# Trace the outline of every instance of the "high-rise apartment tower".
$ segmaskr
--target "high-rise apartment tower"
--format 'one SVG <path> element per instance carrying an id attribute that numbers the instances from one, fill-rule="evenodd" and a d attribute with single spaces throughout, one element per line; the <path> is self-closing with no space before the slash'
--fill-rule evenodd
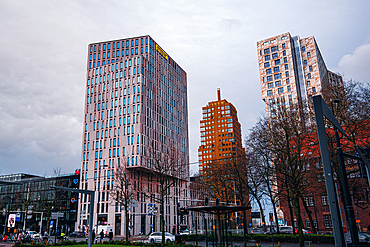
<path id="1" fill-rule="evenodd" d="M 130 210 L 131 234 L 136 235 L 140 233 L 146 234 L 151 230 L 159 230 L 159 224 L 158 215 L 149 216 L 149 210 L 160 206 L 149 200 L 158 192 L 150 174 L 151 167 L 144 157 L 148 150 L 158 148 L 157 152 L 161 152 L 167 147 L 174 148 L 181 161 L 183 171 L 178 177 L 180 184 L 188 182 L 189 173 L 188 120 L 187 97 L 187 77 L 186 72 L 149 36 L 138 37 L 95 43 L 88 45 L 83 136 L 80 188 L 96 191 L 94 225 L 113 225 L 115 235 L 124 235 L 125 223 L 123 209 L 109 197 L 117 171 L 124 161 L 130 171 L 131 182 L 126 186 L 135 189 L 135 199 Z M 179 194 L 168 200 L 165 210 L 166 230 L 170 231 L 176 224 L 176 205 Z M 89 203 L 85 196 L 81 197 L 77 223 L 81 230 L 89 214 Z M 152 192 L 149 199 L 144 192 Z"/>
<path id="2" fill-rule="evenodd" d="M 304 107 L 308 105 L 312 96 L 319 94 L 325 94 L 325 88 L 328 83 L 334 83 L 343 84 L 341 76 L 327 70 L 326 66 L 315 39 L 313 36 L 301 39 L 299 36 L 291 36 L 289 32 L 257 42 L 258 57 L 262 98 L 266 104 L 266 108 L 267 118 L 274 115 L 275 104 L 292 104 L 303 103 Z"/>

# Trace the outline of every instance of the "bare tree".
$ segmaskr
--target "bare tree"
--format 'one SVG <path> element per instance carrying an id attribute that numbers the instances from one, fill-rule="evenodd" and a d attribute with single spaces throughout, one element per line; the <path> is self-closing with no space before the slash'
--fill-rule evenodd
<path id="1" fill-rule="evenodd" d="M 134 192 L 131 185 L 132 185 L 131 180 L 130 173 L 131 173 L 129 169 L 127 169 L 127 160 L 123 156 L 119 165 L 116 170 L 116 175 L 112 186 L 110 192 L 109 190 L 110 197 L 113 201 L 121 206 L 123 205 L 125 212 L 125 238 L 127 242 L 130 236 L 129 225 L 129 208 L 132 203 L 134 196 Z"/>
<path id="2" fill-rule="evenodd" d="M 160 227 L 162 234 L 162 243 L 165 243 L 165 210 L 168 200 L 175 191 L 175 186 L 179 183 L 187 171 L 184 163 L 185 161 L 181 156 L 175 146 L 171 144 L 169 140 L 165 140 L 162 142 L 158 142 L 152 141 L 152 145 L 145 150 L 144 158 L 145 166 L 149 168 L 149 175 L 150 179 L 157 187 L 157 196 L 147 191 L 144 192 L 146 197 L 150 197 L 152 201 L 160 204 Z"/>

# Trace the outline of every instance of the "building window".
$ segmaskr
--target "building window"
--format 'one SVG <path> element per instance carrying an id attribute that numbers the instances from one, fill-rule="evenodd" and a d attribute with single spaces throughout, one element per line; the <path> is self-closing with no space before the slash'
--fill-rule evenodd
<path id="1" fill-rule="evenodd" d="M 269 52 L 269 48 L 265 48 L 267 49 L 264 49 L 264 54 L 268 54 Z"/>
<path id="2" fill-rule="evenodd" d="M 281 85 L 281 81 L 279 80 L 280 81 L 276 81 L 275 84 L 276 87 L 280 87 Z"/>
<path id="3" fill-rule="evenodd" d="M 280 59 L 276 59 L 278 60 L 275 60 L 275 65 L 279 65 L 280 63 Z"/>
<path id="4" fill-rule="evenodd" d="M 274 67 L 274 73 L 276 73 L 280 71 L 279 68 L 280 67 Z"/>
<path id="5" fill-rule="evenodd" d="M 311 73 L 308 73 L 307 76 L 308 79 L 311 79 Z"/>
<path id="6" fill-rule="evenodd" d="M 327 205 L 327 196 L 326 195 L 322 195 L 321 197 L 322 203 L 322 205 Z"/>
<path id="7" fill-rule="evenodd" d="M 307 60 L 304 60 L 304 64 L 306 67 L 307 64 Z"/>
<path id="8" fill-rule="evenodd" d="M 267 77 L 267 81 L 272 81 L 272 75 L 268 76 Z"/>
<path id="9" fill-rule="evenodd" d="M 280 94 L 284 92 L 283 87 L 279 87 L 281 88 L 278 88 L 278 93 Z"/>
<path id="10" fill-rule="evenodd" d="M 284 57 L 284 63 L 287 63 L 287 57 Z"/>
<path id="11" fill-rule="evenodd" d="M 286 47 L 285 43 L 282 44 L 282 49 L 285 49 Z"/>
<path id="12" fill-rule="evenodd" d="M 291 92 L 291 86 L 287 86 L 287 91 L 290 92 Z"/>
<path id="13" fill-rule="evenodd" d="M 302 52 L 305 52 L 305 46 L 302 47 Z"/>
<path id="14" fill-rule="evenodd" d="M 286 80 L 286 84 L 290 84 L 290 81 L 288 77 Z"/>
<path id="15" fill-rule="evenodd" d="M 269 62 L 265 62 L 267 63 L 264 63 L 264 68 L 266 68 L 270 67 L 270 66 Z"/>
<path id="16" fill-rule="evenodd" d="M 272 73 L 271 67 L 270 69 L 267 69 L 266 72 L 267 75 Z"/>
<path id="17" fill-rule="evenodd" d="M 308 81 L 306 82 L 307 86 L 311 86 L 310 83 L 310 81 Z"/>
<path id="18" fill-rule="evenodd" d="M 331 215 L 324 215 L 324 222 L 325 228 L 332 228 Z"/>
<path id="19" fill-rule="evenodd" d="M 307 57 L 310 58 L 311 56 L 310 52 L 307 52 Z"/>
<path id="20" fill-rule="evenodd" d="M 273 53 L 272 55 L 272 59 L 277 59 L 278 57 L 277 53 Z"/>
<path id="21" fill-rule="evenodd" d="M 268 89 L 275 87 L 274 86 L 273 82 L 269 82 L 271 83 L 268 83 Z"/>
<path id="22" fill-rule="evenodd" d="M 286 56 L 286 50 L 283 51 L 283 56 Z"/>
<path id="23" fill-rule="evenodd" d="M 281 73 L 277 74 L 275 74 L 274 77 L 275 80 L 281 79 Z"/>
<path id="24" fill-rule="evenodd" d="M 272 96 L 273 95 L 272 90 L 268 90 L 267 92 L 267 96 Z"/>
<path id="25" fill-rule="evenodd" d="M 275 46 L 271 47 L 271 52 L 274 52 L 278 50 L 278 46 Z"/>
<path id="26" fill-rule="evenodd" d="M 306 220 L 306 228 L 311 228 L 311 225 L 309 220 Z"/>
<path id="27" fill-rule="evenodd" d="M 270 55 L 266 55 L 265 57 L 265 61 L 269 61 L 270 59 Z"/>
<path id="28" fill-rule="evenodd" d="M 309 71 L 313 71 L 312 65 L 310 66 L 309 67 Z"/>
<path id="29" fill-rule="evenodd" d="M 312 92 L 315 93 L 316 93 L 316 88 L 314 87 L 312 87 Z"/>
<path id="30" fill-rule="evenodd" d="M 285 64 L 284 68 L 285 66 L 285 70 L 288 70 L 288 64 Z"/>

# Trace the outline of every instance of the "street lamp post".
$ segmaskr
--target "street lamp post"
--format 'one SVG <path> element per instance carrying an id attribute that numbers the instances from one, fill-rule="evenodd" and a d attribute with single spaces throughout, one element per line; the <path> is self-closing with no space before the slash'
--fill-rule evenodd
<path id="1" fill-rule="evenodd" d="M 340 142 L 339 134 L 337 129 L 335 125 L 334 124 L 335 137 L 336 139 L 337 153 L 339 164 L 342 181 L 342 185 L 345 199 L 346 207 L 346 212 L 345 216 L 346 216 L 350 231 L 352 242 L 352 246 L 358 246 L 359 242 L 358 234 L 355 219 L 354 211 L 348 185 L 347 173 L 344 162 L 343 153 L 343 151 Z M 340 100 L 336 99 L 332 100 L 331 101 L 331 108 L 334 115 L 334 111 L 333 102 L 337 104 L 341 102 Z"/>
<path id="2" fill-rule="evenodd" d="M 62 187 L 51 186 L 51 188 L 62 190 L 69 191 L 77 193 L 87 194 L 90 195 L 90 207 L 89 226 L 89 232 L 88 247 L 91 247 L 92 241 L 93 241 L 92 236 L 93 214 L 94 216 L 94 207 L 95 191 L 79 189 L 70 188 Z"/>

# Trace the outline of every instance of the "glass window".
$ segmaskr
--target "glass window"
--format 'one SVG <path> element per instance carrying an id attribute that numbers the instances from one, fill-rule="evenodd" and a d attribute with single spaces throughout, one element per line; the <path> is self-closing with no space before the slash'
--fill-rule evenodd
<path id="1" fill-rule="evenodd" d="M 272 75 L 268 76 L 267 77 L 267 81 L 272 81 Z"/>
<path id="2" fill-rule="evenodd" d="M 304 60 L 304 64 L 306 67 L 307 64 L 307 60 Z"/>
<path id="3" fill-rule="evenodd" d="M 273 82 L 271 82 L 266 85 L 268 85 L 268 89 L 275 87 L 274 86 Z"/>
<path id="4" fill-rule="evenodd" d="M 290 81 L 288 77 L 286 80 L 286 84 L 290 84 Z"/>
<path id="5" fill-rule="evenodd" d="M 308 81 L 306 82 L 307 86 L 310 86 L 310 81 Z"/>
<path id="6" fill-rule="evenodd" d="M 267 75 L 272 73 L 271 67 L 270 69 L 267 69 L 266 72 Z"/>
<path id="7" fill-rule="evenodd" d="M 313 71 L 313 68 L 311 64 L 309 67 L 309 71 Z"/>
<path id="8" fill-rule="evenodd" d="M 274 73 L 276 73 L 280 71 L 279 68 L 280 67 L 274 67 Z"/>
<path id="9" fill-rule="evenodd" d="M 279 88 L 278 89 L 278 93 L 280 94 L 284 92 L 283 87 Z"/>
<path id="10" fill-rule="evenodd" d="M 271 47 L 271 52 L 274 52 L 278 50 L 278 46 L 275 46 Z"/>
<path id="11" fill-rule="evenodd" d="M 272 55 L 272 59 L 274 59 L 278 58 L 278 57 L 277 53 L 273 53 Z"/>
<path id="12" fill-rule="evenodd" d="M 302 52 L 305 52 L 305 46 L 302 47 Z"/>
<path id="13" fill-rule="evenodd" d="M 286 50 L 283 51 L 283 56 L 286 56 Z"/>
<path id="14" fill-rule="evenodd" d="M 289 71 L 286 71 L 285 73 L 286 75 L 284 76 L 289 77 Z"/>
<path id="15" fill-rule="evenodd" d="M 285 43 L 282 44 L 282 49 L 285 49 L 286 47 Z"/>
<path id="16" fill-rule="evenodd" d="M 270 59 L 270 55 L 266 55 L 265 57 L 265 61 L 269 61 Z"/>
<path id="17" fill-rule="evenodd" d="M 311 55 L 310 52 L 307 52 L 307 56 L 308 58 L 312 56 Z"/>
<path id="18" fill-rule="evenodd" d="M 275 86 L 277 87 L 281 86 L 281 81 L 280 80 L 275 82 Z"/>
<path id="19" fill-rule="evenodd" d="M 265 48 L 267 49 L 264 49 L 264 54 L 268 54 L 269 52 L 269 48 Z"/>
<path id="20" fill-rule="evenodd" d="M 308 73 L 307 76 L 308 79 L 311 79 L 311 73 Z"/>
<path id="21" fill-rule="evenodd" d="M 277 74 L 274 74 L 274 79 L 276 80 L 281 79 L 281 73 Z"/>
<path id="22" fill-rule="evenodd" d="M 267 63 L 264 63 L 264 68 L 266 68 L 270 67 L 270 66 L 269 62 L 265 62 Z"/>
<path id="23" fill-rule="evenodd" d="M 280 59 L 276 59 L 278 60 L 275 60 L 275 65 L 279 65 L 280 63 Z"/>
<path id="24" fill-rule="evenodd" d="M 316 93 L 316 88 L 314 87 L 312 87 L 312 92 L 315 93 Z"/>
<path id="25" fill-rule="evenodd" d="M 273 95 L 272 90 L 268 90 L 267 92 L 267 96 L 269 96 Z"/>
<path id="26" fill-rule="evenodd" d="M 290 92 L 291 92 L 291 86 L 289 86 L 291 85 L 287 86 L 287 91 Z"/>
<path id="27" fill-rule="evenodd" d="M 284 63 L 287 63 L 287 57 L 284 57 Z"/>

